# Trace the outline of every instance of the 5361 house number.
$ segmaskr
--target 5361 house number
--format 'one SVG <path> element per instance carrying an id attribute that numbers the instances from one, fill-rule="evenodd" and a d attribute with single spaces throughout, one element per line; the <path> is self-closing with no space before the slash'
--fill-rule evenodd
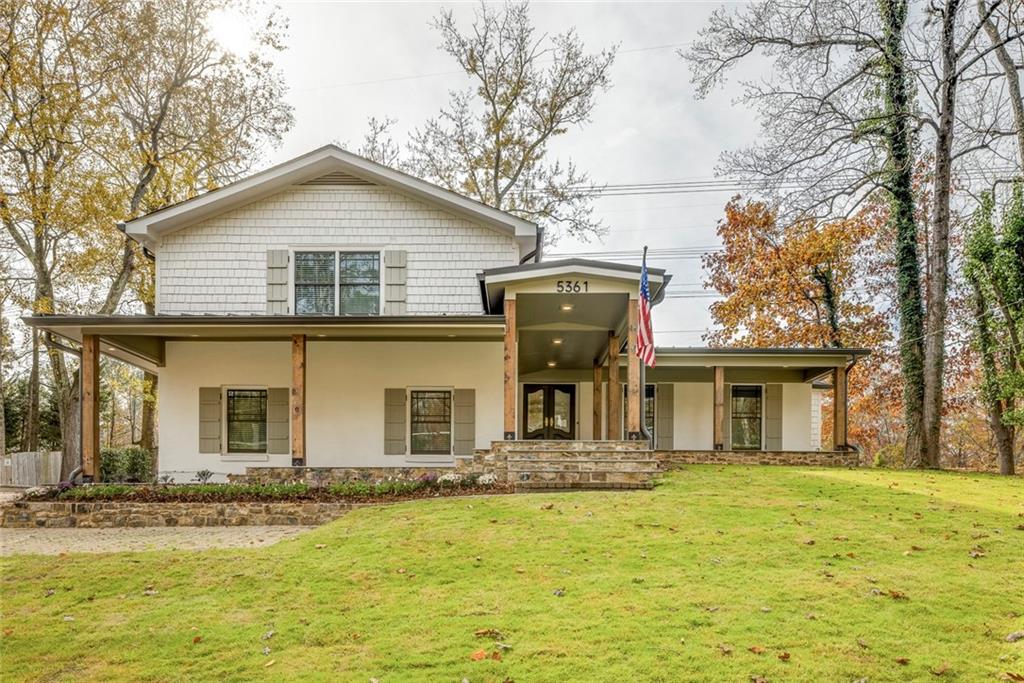
<path id="1" fill-rule="evenodd" d="M 588 292 L 589 288 L 589 284 L 587 280 L 558 280 L 556 283 L 556 292 L 561 293 L 575 293 Z"/>

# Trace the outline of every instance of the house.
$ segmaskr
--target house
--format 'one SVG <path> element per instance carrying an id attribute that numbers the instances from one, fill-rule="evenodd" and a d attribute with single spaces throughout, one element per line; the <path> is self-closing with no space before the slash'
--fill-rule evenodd
<path id="1" fill-rule="evenodd" d="M 83 370 L 83 470 L 88 477 L 98 473 L 98 357 L 107 353 L 159 375 L 159 459 L 161 472 L 185 480 L 201 469 L 224 475 L 261 467 L 444 467 L 502 440 L 645 441 L 658 452 L 809 453 L 819 448 L 820 406 L 814 384 L 826 380 L 835 388 L 833 449 L 846 452 L 846 376 L 864 349 L 761 349 L 661 348 L 644 379 L 635 352 L 639 267 L 595 260 L 543 261 L 537 225 L 329 145 L 227 186 L 127 222 L 122 228 L 156 260 L 155 316 L 42 315 L 25 319 L 28 324 L 80 345 Z M 648 273 L 654 305 L 663 299 L 671 275 L 653 267 Z"/>

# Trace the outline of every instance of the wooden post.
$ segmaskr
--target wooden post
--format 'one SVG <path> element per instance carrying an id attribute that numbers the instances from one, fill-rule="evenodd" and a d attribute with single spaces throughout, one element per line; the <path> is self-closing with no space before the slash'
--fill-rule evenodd
<path id="1" fill-rule="evenodd" d="M 619 337 L 611 331 L 609 337 L 608 357 L 609 377 L 608 381 L 607 440 L 620 440 L 622 436 L 622 419 L 621 415 L 622 397 L 619 368 Z"/>
<path id="2" fill-rule="evenodd" d="M 724 450 L 724 427 L 725 405 L 724 376 L 724 367 L 720 366 L 714 366 L 714 399 L 713 426 L 713 446 L 714 450 Z"/>
<path id="3" fill-rule="evenodd" d="M 595 361 L 593 371 L 593 397 L 592 436 L 593 440 L 601 440 L 602 436 L 602 409 L 601 405 L 602 389 L 602 365 Z"/>
<path id="4" fill-rule="evenodd" d="M 307 337 L 303 334 L 292 335 L 291 355 L 292 359 L 292 379 L 290 396 L 291 400 L 291 442 L 292 466 L 306 466 L 306 357 Z"/>
<path id="5" fill-rule="evenodd" d="M 81 374 L 82 390 L 81 413 L 81 452 L 83 477 L 97 481 L 101 480 L 99 404 L 99 367 L 100 339 L 97 335 L 83 334 L 82 341 Z"/>
<path id="6" fill-rule="evenodd" d="M 632 440 L 639 440 L 643 438 L 640 428 L 641 417 L 640 359 L 637 353 L 638 315 L 638 300 L 631 299 L 628 304 L 627 387 L 627 439 Z"/>
<path id="7" fill-rule="evenodd" d="M 504 338 L 504 440 L 512 440 L 516 439 L 516 417 L 517 379 L 516 375 L 517 353 L 516 301 L 506 298 L 504 302 L 505 325 Z"/>
<path id="8" fill-rule="evenodd" d="M 833 369 L 833 442 L 835 450 L 844 450 L 848 447 L 847 440 L 847 369 L 844 365 Z"/>

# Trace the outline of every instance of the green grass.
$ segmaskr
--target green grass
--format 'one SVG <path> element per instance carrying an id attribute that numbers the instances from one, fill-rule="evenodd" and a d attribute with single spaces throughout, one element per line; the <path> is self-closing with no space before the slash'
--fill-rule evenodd
<path id="1" fill-rule="evenodd" d="M 10 558 L 2 561 L 0 668 L 3 680 L 211 680 L 435 681 L 747 681 L 758 675 L 770 681 L 996 680 L 1007 672 L 1024 673 L 1024 642 L 1004 643 L 1007 634 L 1024 628 L 1024 480 L 962 474 L 703 466 L 674 473 L 651 492 L 543 494 L 433 500 L 362 509 L 308 534 L 266 549 Z M 508 646 L 501 661 L 470 661 L 474 650 L 495 650 L 495 637 L 474 637 L 478 629 L 497 629 Z"/>

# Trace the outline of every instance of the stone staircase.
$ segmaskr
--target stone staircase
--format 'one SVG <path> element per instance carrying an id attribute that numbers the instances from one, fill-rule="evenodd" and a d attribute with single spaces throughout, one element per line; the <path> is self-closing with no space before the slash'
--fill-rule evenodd
<path id="1" fill-rule="evenodd" d="M 649 489 L 653 487 L 653 478 L 662 470 L 646 442 L 630 441 L 547 441 L 530 440 L 526 441 L 494 441 L 490 450 L 479 450 L 469 459 L 460 460 L 457 467 L 459 472 L 480 474 L 492 473 L 502 482 L 512 483 L 518 491 L 560 490 L 565 489 Z"/>

